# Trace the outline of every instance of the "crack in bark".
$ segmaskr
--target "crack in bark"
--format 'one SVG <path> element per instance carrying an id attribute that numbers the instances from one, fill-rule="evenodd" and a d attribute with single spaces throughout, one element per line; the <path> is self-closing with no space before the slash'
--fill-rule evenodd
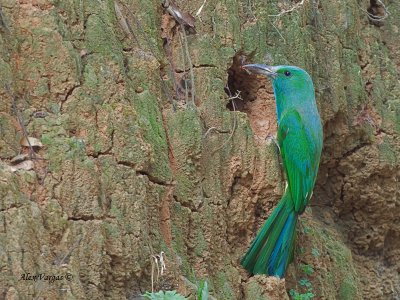
<path id="1" fill-rule="evenodd" d="M 135 169 L 136 165 L 134 163 L 126 161 L 118 161 L 117 159 L 117 164 L 123 166 L 130 168 Z"/>
<path id="2" fill-rule="evenodd" d="M 365 147 L 370 146 L 370 144 L 368 143 L 360 143 L 360 144 L 353 148 L 347 151 L 343 154 L 342 155 L 340 159 L 338 160 L 340 161 L 348 157 L 349 156 L 350 156 L 361 149 Z"/>
<path id="3" fill-rule="evenodd" d="M 72 94 L 75 90 L 76 88 L 81 87 L 81 83 L 77 84 L 73 86 L 67 91 L 65 95 L 64 100 L 61 101 L 60 107 L 60 111 L 61 113 L 63 112 L 63 108 L 64 104 L 68 101 L 68 99 Z"/>
<path id="4" fill-rule="evenodd" d="M 70 216 L 68 217 L 68 221 L 82 221 L 86 222 L 91 221 L 104 221 L 106 219 L 115 219 L 114 217 L 110 216 L 100 216 L 96 217 L 96 216 L 91 215 L 89 216 L 78 216 L 80 217 Z"/>
<path id="5" fill-rule="evenodd" d="M 56 182 L 56 183 L 52 185 L 51 190 L 51 197 L 58 200 L 58 197 L 56 197 L 55 192 L 56 188 L 62 183 L 63 179 L 62 173 L 61 172 L 60 180 L 59 180 L 52 175 L 51 177 L 58 182 Z M 49 173 L 51 173 L 50 171 Z"/>
<path id="6" fill-rule="evenodd" d="M 192 67 L 193 69 L 210 68 L 215 68 L 218 66 L 211 64 L 202 64 L 198 65 L 193 65 Z M 190 68 L 185 68 L 187 69 L 182 70 L 184 69 L 175 69 L 174 72 L 177 73 L 186 73 L 190 71 Z"/>
<path id="7" fill-rule="evenodd" d="M 203 203 L 202 201 L 197 209 L 193 204 L 193 202 L 183 202 L 179 201 L 177 196 L 175 195 L 173 195 L 173 200 L 177 203 L 181 205 L 183 207 L 189 209 L 191 214 L 195 212 L 199 212 L 199 211 L 203 206 L 204 201 Z"/>
<path id="8" fill-rule="evenodd" d="M 21 205 L 16 204 L 18 203 L 14 203 L 12 204 L 11 205 L 11 206 L 4 208 L 0 209 L 0 213 L 6 212 L 15 208 L 16 209 L 20 208 L 24 206 L 23 204 Z"/>
<path id="9" fill-rule="evenodd" d="M 136 175 L 141 176 L 146 176 L 149 180 L 151 182 L 158 185 L 166 186 L 170 186 L 173 184 L 164 181 L 152 175 L 146 171 L 144 170 L 136 170 Z"/>

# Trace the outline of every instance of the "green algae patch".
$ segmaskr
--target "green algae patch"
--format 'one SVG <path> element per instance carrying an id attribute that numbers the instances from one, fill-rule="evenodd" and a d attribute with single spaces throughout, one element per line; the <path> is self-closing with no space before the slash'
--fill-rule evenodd
<path id="1" fill-rule="evenodd" d="M 122 61 L 122 55 L 119 42 L 112 31 L 110 24 L 107 24 L 104 17 L 101 17 L 97 15 L 91 15 L 86 22 L 86 40 L 87 50 L 91 53 L 97 53 L 112 57 L 113 58 L 118 61 Z"/>
<path id="2" fill-rule="evenodd" d="M 22 134 L 18 132 L 13 119 L 11 116 L 4 114 L 0 114 L 0 136 L 1 134 L 0 143 L 0 157 L 7 157 L 11 158 L 17 154 L 20 148 L 20 144 L 19 142 L 22 137 Z"/>
<path id="3" fill-rule="evenodd" d="M 271 300 L 271 299 L 262 295 L 263 291 L 263 289 L 257 282 L 253 281 L 247 284 L 245 292 L 247 299 L 262 300 Z"/>
<path id="4" fill-rule="evenodd" d="M 192 109 L 186 109 L 186 110 L 168 114 L 168 133 L 171 146 L 176 163 L 177 164 L 175 174 L 177 180 L 175 192 L 180 202 L 189 203 L 196 194 L 196 189 L 198 182 L 198 161 L 200 158 L 202 147 L 202 131 L 203 131 L 200 119 L 196 111 Z"/>
<path id="5" fill-rule="evenodd" d="M 213 290 L 214 290 L 218 298 L 221 299 L 231 300 L 235 299 L 235 293 L 234 293 L 232 285 L 231 286 L 229 275 L 226 273 L 229 272 L 229 269 L 223 272 L 218 272 L 215 276 L 211 281 Z"/>
<path id="6" fill-rule="evenodd" d="M 359 287 L 359 275 L 356 270 L 355 264 L 350 250 L 332 229 L 325 228 L 317 221 L 309 219 L 307 215 L 303 220 L 301 227 L 304 231 L 297 240 L 302 239 L 302 244 L 306 245 L 302 253 L 297 253 L 297 258 L 303 261 L 298 271 L 297 280 L 304 280 L 304 277 L 309 280 L 312 293 L 317 295 L 327 297 L 329 300 L 332 295 L 337 295 L 338 299 L 362 299 Z M 303 287 L 296 284 L 296 287 L 291 288 L 297 291 L 303 291 Z M 322 260 L 319 258 L 327 255 L 331 260 Z M 306 268 L 312 268 L 312 272 L 308 272 Z M 314 255 L 317 249 L 318 255 Z"/>
<path id="7" fill-rule="evenodd" d="M 356 285 L 353 278 L 350 275 L 349 278 L 345 277 L 340 286 L 337 298 L 341 300 L 350 300 L 357 299 L 359 293 Z"/>
<path id="8" fill-rule="evenodd" d="M 143 92 L 133 99 L 137 113 L 138 124 L 142 129 L 143 139 L 151 146 L 151 157 L 149 171 L 153 177 L 155 177 L 162 181 L 170 181 L 172 174 L 169 166 L 168 149 L 167 139 L 165 129 L 163 123 L 163 119 L 157 99 L 153 94 L 147 92 Z"/>
<path id="9" fill-rule="evenodd" d="M 380 158 L 384 161 L 389 163 L 390 165 L 395 166 L 398 160 L 398 152 L 395 151 L 396 147 L 393 140 L 387 137 L 384 137 L 382 142 L 378 146 Z"/>
<path id="10" fill-rule="evenodd" d="M 178 202 L 174 202 L 172 206 L 172 224 L 171 228 L 172 238 L 172 246 L 178 258 L 177 261 L 178 265 L 184 275 L 189 276 L 192 272 L 192 268 L 189 261 L 187 252 L 186 237 L 189 236 L 189 231 L 190 229 L 184 224 L 188 224 L 191 217 L 189 209 L 183 206 Z"/>

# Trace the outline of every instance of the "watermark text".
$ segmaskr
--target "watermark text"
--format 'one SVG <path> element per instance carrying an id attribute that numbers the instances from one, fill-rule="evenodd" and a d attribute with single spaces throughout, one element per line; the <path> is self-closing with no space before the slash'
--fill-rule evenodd
<path id="1" fill-rule="evenodd" d="M 57 281 L 61 281 L 65 280 L 70 281 L 73 279 L 73 275 L 71 273 L 59 274 L 49 274 L 43 273 L 33 274 L 28 272 L 26 273 L 21 274 L 20 279 L 20 280 L 37 282 L 38 281 L 46 281 L 50 284 L 51 284 Z"/>

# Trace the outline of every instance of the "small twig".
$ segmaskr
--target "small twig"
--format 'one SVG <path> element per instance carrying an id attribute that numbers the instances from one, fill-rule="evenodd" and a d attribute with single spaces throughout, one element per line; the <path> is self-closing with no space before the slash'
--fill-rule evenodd
<path id="1" fill-rule="evenodd" d="M 165 257 L 164 259 L 165 255 L 165 254 L 162 250 L 159 255 L 160 258 L 159 258 L 161 269 L 161 276 L 163 275 L 166 270 Z"/>
<path id="2" fill-rule="evenodd" d="M 183 69 L 184 73 L 184 77 L 185 93 L 185 103 L 188 103 L 188 87 L 186 75 L 186 57 L 184 48 L 182 40 L 182 36 L 183 35 L 179 34 L 179 38 L 182 57 Z"/>
<path id="3" fill-rule="evenodd" d="M 271 23 L 272 25 L 275 29 L 281 38 L 283 39 L 284 43 L 286 43 L 286 40 L 280 32 L 278 28 L 276 27 L 274 23 L 276 22 L 273 22 Z"/>
<path id="4" fill-rule="evenodd" d="M 204 0 L 203 4 L 202 4 L 198 10 L 195 15 L 196 17 L 200 17 L 199 16 L 201 13 L 205 5 L 207 0 Z"/>
<path id="5" fill-rule="evenodd" d="M 136 37 L 133 34 L 132 28 L 131 27 L 128 23 L 126 18 L 124 17 L 120 8 L 117 2 L 118 1 L 114 1 L 114 9 L 119 23 L 124 31 L 127 35 L 133 35 L 137 43 Z"/>
<path id="6" fill-rule="evenodd" d="M 165 38 L 166 39 L 166 43 L 164 46 L 164 48 L 169 66 L 169 74 L 172 79 L 173 84 L 176 98 L 176 100 L 179 100 L 178 87 L 178 86 L 174 72 L 175 71 L 175 67 L 172 56 L 172 51 L 170 47 L 170 39 L 167 35 Z M 176 110 L 176 103 L 174 102 L 172 103 L 173 109 L 175 112 Z"/>
<path id="7" fill-rule="evenodd" d="M 159 277 L 163 275 L 166 270 L 165 258 L 165 254 L 162 250 L 159 255 L 151 255 L 150 259 L 151 261 L 152 270 L 151 271 L 151 280 L 152 292 L 154 292 L 154 282 L 158 283 L 159 279 Z M 157 268 L 157 276 L 155 282 L 154 279 L 154 266 L 158 267 Z M 160 269 L 161 266 L 161 271 Z M 160 263 L 160 267 L 159 265 Z"/>
<path id="8" fill-rule="evenodd" d="M 11 91 L 11 89 L 7 83 L 5 87 L 5 88 L 7 92 L 11 97 L 13 99 L 12 104 L 12 108 L 14 113 L 21 128 L 23 135 L 27 142 L 30 150 L 29 153 L 29 157 L 31 160 L 36 158 L 36 155 L 32 145 L 31 145 L 27 131 L 24 122 L 23 118 L 17 106 L 17 100 L 15 96 Z"/>
<path id="9" fill-rule="evenodd" d="M 153 255 L 152 254 L 150 258 L 151 262 L 151 289 L 153 294 L 154 290 L 154 263 L 157 266 L 157 270 L 158 268 L 158 262 L 157 258 Z M 153 261 L 154 258 L 154 262 Z"/>
<path id="10" fill-rule="evenodd" d="M 305 2 L 305 0 L 302 0 L 302 1 L 296 4 L 291 8 L 290 9 L 281 11 L 279 14 L 271 15 L 267 15 L 270 17 L 275 17 L 276 19 L 272 22 L 271 23 L 274 28 L 278 34 L 282 39 L 284 42 L 285 44 L 286 42 L 286 40 L 281 33 L 278 28 L 277 28 L 275 23 L 278 21 L 279 17 L 292 12 L 300 8 Z"/>
<path id="11" fill-rule="evenodd" d="M 155 59 L 159 62 L 161 62 L 161 59 L 157 57 L 156 53 L 153 49 L 153 45 L 151 45 L 150 41 L 145 32 L 138 18 L 125 6 L 124 6 L 126 10 L 135 22 L 136 24 L 136 28 L 140 31 L 143 36 L 146 43 L 148 49 Z M 137 39 L 131 26 L 128 20 L 128 19 L 123 17 L 120 8 L 119 9 L 118 4 L 116 10 L 120 11 L 119 12 L 119 13 L 116 11 L 117 18 L 120 18 L 122 16 L 123 18 L 123 24 L 121 24 L 122 27 L 129 30 L 135 41 L 138 45 L 141 50 L 143 50 L 140 43 Z M 161 70 L 160 70 L 159 74 L 159 78 L 161 82 L 162 88 L 163 91 L 165 95 L 172 104 L 174 111 L 176 111 L 176 106 L 175 102 L 169 92 L 166 84 L 162 77 Z M 121 16 L 117 15 L 121 12 Z"/>
<path id="12" fill-rule="evenodd" d="M 153 258 L 155 262 L 157 269 L 157 273 L 156 282 L 158 285 L 160 270 L 159 271 L 158 258 L 158 254 L 157 256 L 153 256 Z M 152 287 L 152 291 L 153 293 L 153 289 Z"/>
<path id="13" fill-rule="evenodd" d="M 209 133 L 213 130 L 217 130 L 217 128 L 215 127 L 210 127 L 203 136 L 203 139 L 205 139 Z"/>
<path id="14" fill-rule="evenodd" d="M 192 107 L 195 107 L 195 87 L 194 76 L 193 67 L 189 51 L 186 33 L 184 28 L 185 27 L 181 25 L 181 32 L 182 32 L 185 49 L 186 55 L 188 61 L 190 74 L 191 80 L 191 103 Z"/>
<path id="15" fill-rule="evenodd" d="M 131 13 L 129 9 L 128 11 L 134 20 L 136 24 L 136 28 L 139 29 L 144 37 L 144 39 L 147 45 L 147 47 L 151 54 L 159 61 L 161 61 L 156 54 L 153 49 L 153 46 L 147 36 L 138 18 L 132 13 Z M 128 20 L 125 17 L 125 20 L 133 36 L 135 36 L 133 32 L 134 32 Z M 137 45 L 142 49 L 141 45 L 140 47 L 140 43 L 135 37 L 135 41 L 139 44 Z"/>
<path id="16" fill-rule="evenodd" d="M 234 133 L 236 129 L 237 123 L 236 114 L 234 114 L 234 121 L 233 128 L 232 128 L 230 136 L 227 139 L 221 146 L 211 152 L 211 156 L 218 151 L 224 148 L 233 136 Z M 240 95 L 240 91 L 237 91 L 236 95 L 232 97 L 229 87 L 227 87 L 228 92 L 230 97 L 229 100 L 231 100 L 232 104 L 233 112 L 236 112 L 236 106 L 234 100 L 235 99 L 242 99 Z"/>
<path id="17" fill-rule="evenodd" d="M 216 36 L 217 26 L 215 20 L 215 18 L 216 6 L 214 10 L 212 13 L 211 19 L 212 23 L 213 38 L 214 40 Z"/>
<path id="18" fill-rule="evenodd" d="M 229 133 L 232 131 L 228 130 L 230 131 L 226 130 L 220 130 L 216 127 L 210 127 L 203 136 L 203 138 L 204 140 L 211 131 L 215 131 L 219 133 Z"/>
<path id="19" fill-rule="evenodd" d="M 296 10 L 301 6 L 304 4 L 305 0 L 302 0 L 302 1 L 296 4 L 291 8 L 290 9 L 281 11 L 279 14 L 271 15 L 267 15 L 270 17 L 276 17 L 278 18 L 285 14 L 291 13 L 292 12 Z"/>
<path id="20" fill-rule="evenodd" d="M 184 47 L 186 54 L 187 61 L 188 61 L 191 79 L 191 103 L 188 102 L 188 90 L 186 80 L 185 83 L 185 99 L 186 103 L 190 106 L 195 107 L 195 84 L 194 79 L 193 66 L 190 55 L 188 45 L 186 33 L 185 26 L 190 30 L 195 30 L 195 18 L 189 13 L 185 12 L 180 9 L 173 3 L 169 0 L 164 0 L 162 4 L 163 8 L 173 17 L 180 26 L 180 30 L 181 46 L 183 41 Z M 185 65 L 185 58 L 183 61 Z M 186 69 L 184 66 L 184 70 Z"/>

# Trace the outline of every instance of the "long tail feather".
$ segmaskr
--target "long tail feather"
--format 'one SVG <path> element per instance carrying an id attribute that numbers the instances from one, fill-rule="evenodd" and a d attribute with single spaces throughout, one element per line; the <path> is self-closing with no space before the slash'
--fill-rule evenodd
<path id="1" fill-rule="evenodd" d="M 273 276 L 283 277 L 285 273 L 287 266 L 291 262 L 293 255 L 295 235 L 295 229 L 297 221 L 297 213 L 295 213 L 292 199 L 289 191 L 287 191 L 263 226 L 251 245 L 241 262 L 245 269 L 252 274 L 266 274 Z"/>

